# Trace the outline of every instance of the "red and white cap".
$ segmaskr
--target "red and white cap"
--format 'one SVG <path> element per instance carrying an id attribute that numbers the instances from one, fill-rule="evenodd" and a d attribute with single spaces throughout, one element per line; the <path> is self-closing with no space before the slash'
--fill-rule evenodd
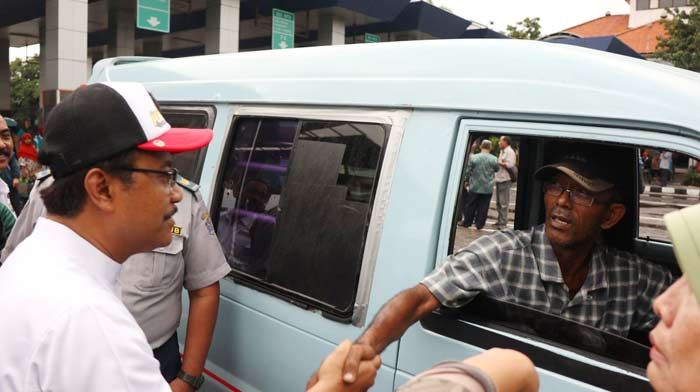
<path id="1" fill-rule="evenodd" d="M 155 101 L 142 84 L 133 82 L 104 82 L 79 87 L 52 110 L 47 122 L 44 147 L 40 153 L 40 161 L 50 167 L 54 176 L 59 178 L 95 164 L 124 151 L 135 148 L 148 151 L 158 151 L 176 153 L 196 150 L 205 146 L 211 141 L 213 134 L 212 129 L 172 128 L 160 112 Z"/>

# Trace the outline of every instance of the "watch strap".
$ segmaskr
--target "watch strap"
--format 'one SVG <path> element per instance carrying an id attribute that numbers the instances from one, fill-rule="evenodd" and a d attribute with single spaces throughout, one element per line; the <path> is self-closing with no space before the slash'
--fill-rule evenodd
<path id="1" fill-rule="evenodd" d="M 181 379 L 181 380 L 189 385 L 195 389 L 193 390 L 198 390 L 204 382 L 204 375 L 195 376 L 185 373 L 181 368 L 177 374 L 177 378 Z"/>

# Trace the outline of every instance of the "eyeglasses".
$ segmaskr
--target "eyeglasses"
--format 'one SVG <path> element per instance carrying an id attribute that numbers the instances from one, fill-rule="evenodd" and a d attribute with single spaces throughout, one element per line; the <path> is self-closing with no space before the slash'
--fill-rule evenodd
<path id="1" fill-rule="evenodd" d="M 582 191 L 572 190 L 564 187 L 558 183 L 545 183 L 543 187 L 543 192 L 547 195 L 558 198 L 563 192 L 567 192 L 571 201 L 575 204 L 588 207 L 592 206 L 595 203 L 610 204 L 610 201 L 602 201 L 598 199 L 594 196 L 588 193 Z"/>
<path id="2" fill-rule="evenodd" d="M 136 172 L 157 174 L 163 176 L 167 176 L 168 181 L 167 185 L 172 189 L 177 182 L 177 178 L 180 172 L 175 168 L 168 170 L 147 169 L 143 168 L 127 167 L 119 167 L 114 170 L 119 170 L 132 172 Z"/>

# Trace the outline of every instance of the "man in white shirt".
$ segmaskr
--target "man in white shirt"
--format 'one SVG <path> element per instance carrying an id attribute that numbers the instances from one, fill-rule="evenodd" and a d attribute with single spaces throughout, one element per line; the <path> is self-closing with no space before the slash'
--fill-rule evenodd
<path id="1" fill-rule="evenodd" d="M 499 146 L 500 150 L 498 162 L 500 169 L 495 175 L 497 202 L 497 211 L 498 215 L 496 225 L 497 229 L 501 230 L 506 228 L 508 221 L 508 211 L 510 199 L 510 190 L 513 183 L 511 176 L 508 170 L 516 170 L 516 154 L 510 145 L 511 141 L 510 137 L 505 135 L 500 137 L 499 142 Z"/>
<path id="2" fill-rule="evenodd" d="M 53 109 L 47 124 L 45 144 L 39 159 L 50 168 L 56 182 L 40 192 L 48 213 L 46 218 L 40 218 L 32 234 L 20 244 L 0 269 L 0 314 L 6 315 L 0 326 L 0 392 L 23 391 L 171 391 L 163 378 L 143 332 L 120 299 L 116 284 L 121 265 L 129 256 L 168 245 L 172 239 L 173 218 L 183 194 L 176 184 L 177 171 L 172 167 L 171 153 L 200 149 L 211 140 L 212 130 L 173 129 L 163 118 L 149 94 L 141 84 L 114 82 L 80 87 Z"/>

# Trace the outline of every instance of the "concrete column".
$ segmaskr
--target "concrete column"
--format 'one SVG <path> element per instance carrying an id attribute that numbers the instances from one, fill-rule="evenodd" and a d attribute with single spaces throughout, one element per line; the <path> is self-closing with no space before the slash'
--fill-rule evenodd
<path id="1" fill-rule="evenodd" d="M 9 116 L 11 108 L 10 74 L 9 61 L 9 36 L 7 28 L 0 28 L 0 114 Z"/>
<path id="2" fill-rule="evenodd" d="M 135 19 L 136 11 L 135 7 L 136 1 L 108 0 L 108 29 L 109 33 L 108 48 L 108 57 L 125 56 L 134 56 L 135 32 Z"/>
<path id="3" fill-rule="evenodd" d="M 341 45 L 345 44 L 345 23 L 343 19 L 337 16 L 331 14 L 321 13 L 319 16 L 319 24 L 318 45 Z"/>
<path id="4" fill-rule="evenodd" d="M 162 55 L 163 47 L 163 41 L 162 36 L 152 37 L 144 38 L 142 43 L 143 47 L 142 54 L 144 56 L 150 56 L 159 57 Z"/>
<path id="5" fill-rule="evenodd" d="M 41 50 L 43 56 L 45 52 L 45 67 L 42 71 L 42 103 L 46 112 L 60 102 L 61 98 L 79 86 L 87 81 L 87 28 L 88 6 L 87 0 L 46 0 L 45 36 Z"/>
<path id="6" fill-rule="evenodd" d="M 240 7 L 240 0 L 207 0 L 206 21 L 206 32 L 205 53 L 209 54 L 239 52 Z"/>

